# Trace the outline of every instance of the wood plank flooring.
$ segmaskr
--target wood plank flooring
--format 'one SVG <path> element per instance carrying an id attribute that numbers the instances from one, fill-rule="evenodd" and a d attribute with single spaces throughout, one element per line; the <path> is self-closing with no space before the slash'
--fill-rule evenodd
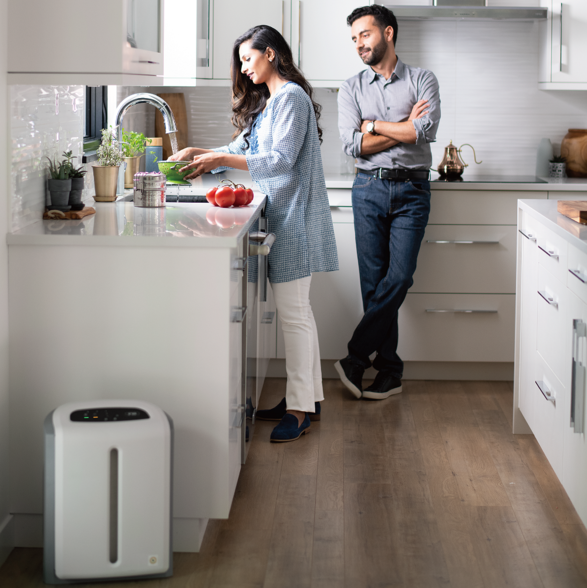
<path id="1" fill-rule="evenodd" d="M 247 464 L 243 466 L 229 520 L 210 521 L 200 553 L 174 555 L 175 574 L 172 579 L 108 584 L 112 588 L 143 585 L 155 588 L 471 588 L 587 588 L 587 533 L 533 435 L 511 435 L 512 383 L 405 381 L 403 393 L 381 402 L 357 400 L 336 380 L 326 380 L 321 423 L 313 423 L 309 434 L 290 444 L 269 444 L 268 439 L 274 423 L 259 421 L 257 425 Z M 42 550 L 15 549 L 0 571 L 0 588 L 37 588 L 42 584 Z M 274 405 L 284 396 L 285 380 L 268 379 L 261 403 L 264 409 Z"/>

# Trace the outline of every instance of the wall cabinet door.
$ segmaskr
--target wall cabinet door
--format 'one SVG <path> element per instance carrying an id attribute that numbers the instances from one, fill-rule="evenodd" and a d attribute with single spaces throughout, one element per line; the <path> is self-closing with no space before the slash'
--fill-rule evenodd
<path id="1" fill-rule="evenodd" d="M 350 27 L 346 26 L 346 18 L 358 5 L 356 0 L 322 0 L 318 3 L 314 0 L 292 0 L 292 49 L 296 63 L 300 66 L 306 78 L 316 85 L 332 85 L 332 82 L 341 82 L 354 75 L 366 67 L 356 52 L 351 37 Z"/>

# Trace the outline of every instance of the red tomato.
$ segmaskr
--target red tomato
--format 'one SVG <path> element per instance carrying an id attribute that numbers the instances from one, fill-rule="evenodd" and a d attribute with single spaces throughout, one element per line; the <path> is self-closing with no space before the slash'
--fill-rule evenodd
<path id="1" fill-rule="evenodd" d="M 217 206 L 215 198 L 215 195 L 217 191 L 217 187 L 214 187 L 209 190 L 208 190 L 206 194 L 206 198 L 208 202 L 215 206 Z"/>
<path id="2" fill-rule="evenodd" d="M 227 186 L 222 186 L 216 191 L 215 196 L 216 204 L 223 208 L 227 208 L 233 205 L 235 200 L 235 195 L 233 189 Z"/>
<path id="3" fill-rule="evenodd" d="M 234 191 L 235 196 L 235 200 L 234 205 L 236 207 L 244 206 L 247 202 L 247 196 L 246 191 L 244 187 L 237 187 Z"/>
<path id="4" fill-rule="evenodd" d="M 250 204 L 254 198 L 254 193 L 252 189 L 249 188 L 245 190 L 245 191 L 247 195 L 246 205 Z"/>
<path id="5" fill-rule="evenodd" d="M 235 222 L 235 215 L 233 210 L 229 210 L 219 209 L 216 213 L 215 220 L 217 226 L 224 229 L 228 229 L 234 226 Z"/>
<path id="6" fill-rule="evenodd" d="M 208 223 L 212 225 L 216 225 L 216 215 L 218 211 L 215 210 L 215 208 L 212 208 L 207 210 L 206 215 L 206 219 Z"/>

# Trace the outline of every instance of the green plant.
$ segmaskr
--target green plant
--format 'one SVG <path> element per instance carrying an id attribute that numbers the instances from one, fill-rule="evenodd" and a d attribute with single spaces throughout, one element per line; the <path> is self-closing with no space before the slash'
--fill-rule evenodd
<path id="1" fill-rule="evenodd" d="M 77 168 L 71 167 L 70 172 L 69 174 L 70 178 L 83 178 L 87 171 L 83 165 Z"/>
<path id="2" fill-rule="evenodd" d="M 559 155 L 555 156 L 550 160 L 550 163 L 566 163 L 566 157 Z"/>
<path id="3" fill-rule="evenodd" d="M 52 160 L 47 156 L 48 163 L 49 161 L 48 168 L 52 179 L 57 180 L 65 180 L 69 179 L 70 175 L 69 174 L 71 169 L 70 158 L 66 157 L 62 161 L 58 161 L 56 157 Z"/>
<path id="4" fill-rule="evenodd" d="M 145 137 L 142 133 L 132 132 L 127 132 L 123 127 L 122 132 L 122 148 L 124 157 L 134 157 L 145 152 Z"/>
<path id="5" fill-rule="evenodd" d="M 98 161 L 98 165 L 103 166 L 120 166 L 122 162 L 122 156 L 120 151 L 119 144 L 115 137 L 116 128 L 111 127 L 108 129 L 102 129 L 102 135 L 101 144 L 97 151 Z"/>

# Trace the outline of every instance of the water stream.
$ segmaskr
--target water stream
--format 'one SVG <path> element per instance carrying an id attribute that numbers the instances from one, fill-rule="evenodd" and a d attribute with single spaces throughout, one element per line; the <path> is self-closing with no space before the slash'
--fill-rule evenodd
<path id="1" fill-rule="evenodd" d="M 169 137 L 171 145 L 172 153 L 174 156 L 178 151 L 177 133 L 175 132 L 171 132 L 173 133 L 169 133 Z"/>

